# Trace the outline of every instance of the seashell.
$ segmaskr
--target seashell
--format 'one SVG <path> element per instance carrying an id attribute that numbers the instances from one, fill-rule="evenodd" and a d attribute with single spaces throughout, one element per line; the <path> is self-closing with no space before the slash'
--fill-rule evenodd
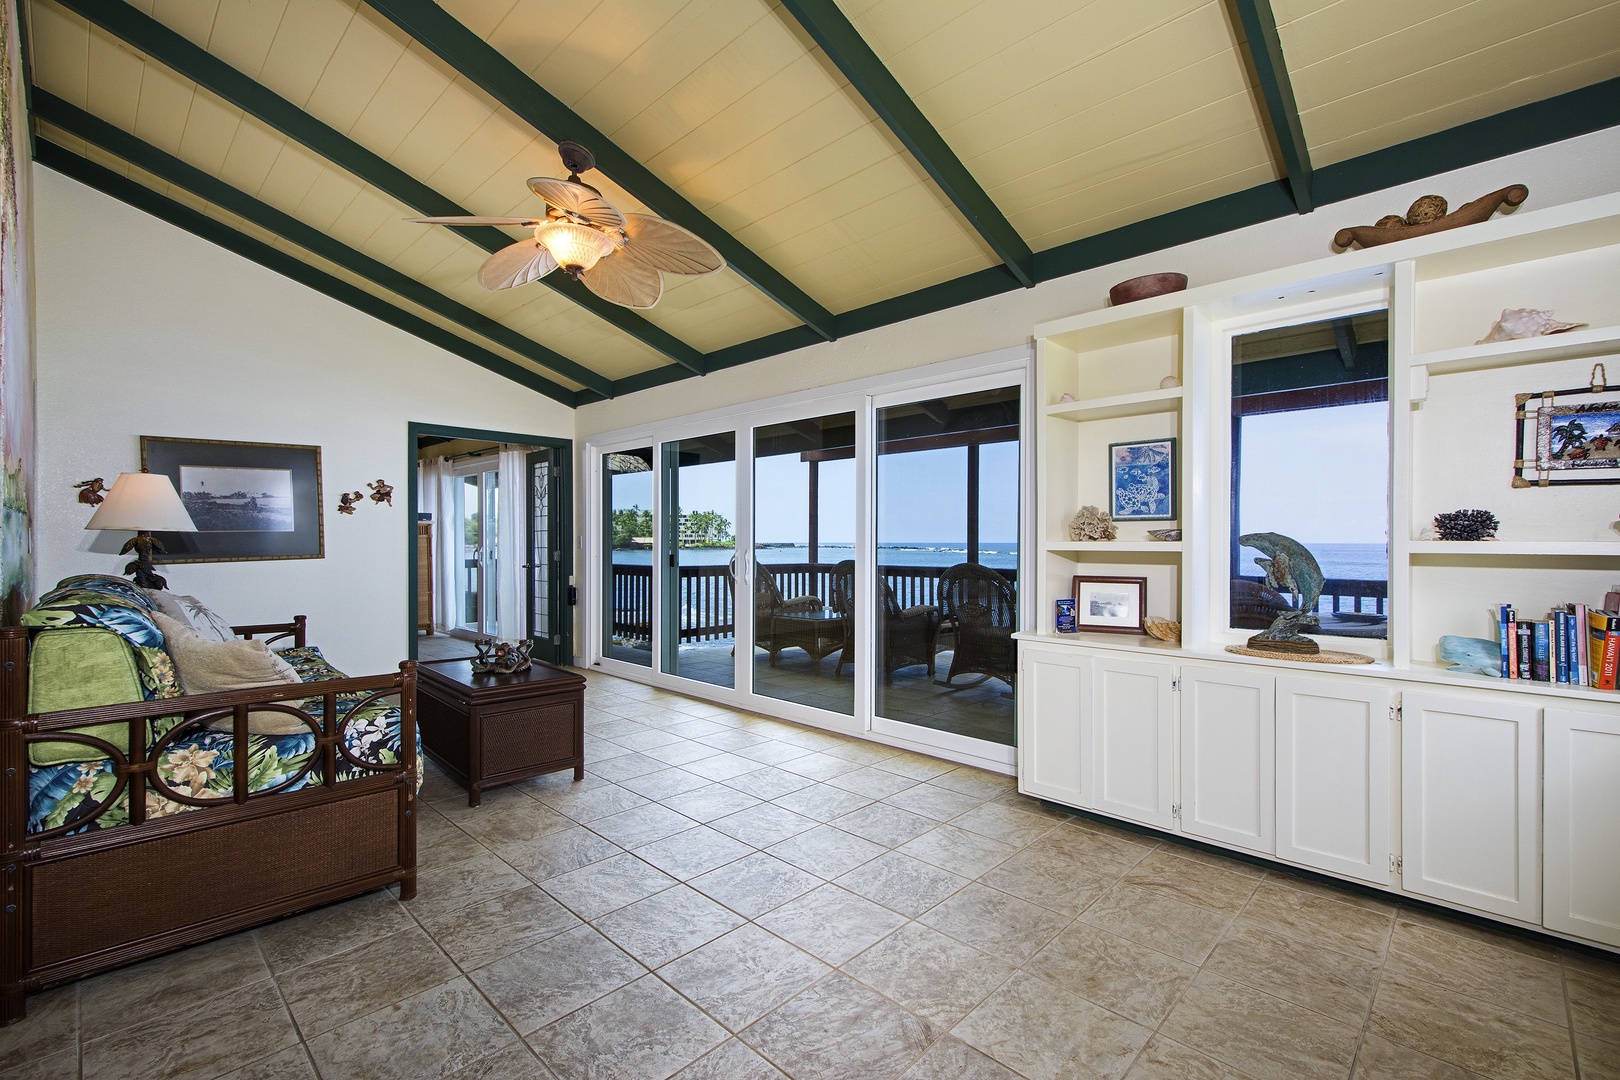
<path id="1" fill-rule="evenodd" d="M 1059 404 L 1072 403 L 1078 400 L 1074 394 L 1070 392 L 1065 392 L 1059 399 Z"/>
<path id="2" fill-rule="evenodd" d="M 1586 323 L 1563 322 L 1552 318 L 1552 310 L 1522 309 L 1504 309 L 1501 315 L 1486 336 L 1475 343 L 1478 344 L 1521 339 L 1553 334 L 1584 327 Z"/>
<path id="3" fill-rule="evenodd" d="M 1375 227 L 1382 228 L 1387 228 L 1405 226 L 1407 223 L 1406 219 L 1398 215 L 1387 215 L 1375 222 Z"/>
<path id="4" fill-rule="evenodd" d="M 1182 530 L 1178 528 L 1169 528 L 1165 529 L 1155 529 L 1147 530 L 1147 535 L 1150 540 L 1164 542 L 1174 542 L 1182 540 Z"/>
<path id="5" fill-rule="evenodd" d="M 1110 513 L 1093 505 L 1086 505 L 1076 514 L 1069 524 L 1069 533 L 1072 541 L 1111 541 L 1117 539 L 1117 529 L 1112 520 Z"/>
<path id="6" fill-rule="evenodd" d="M 1160 389 L 1170 389 L 1182 386 L 1181 380 L 1176 375 L 1168 375 L 1161 380 L 1159 384 Z"/>
<path id="7" fill-rule="evenodd" d="M 1446 199 L 1437 195 L 1425 195 L 1417 199 L 1408 210 L 1405 220 L 1406 225 L 1420 225 L 1442 218 L 1447 214 L 1448 206 Z"/>
<path id="8" fill-rule="evenodd" d="M 1181 637 L 1181 627 L 1179 621 L 1153 617 L 1149 617 L 1144 620 L 1144 629 L 1151 636 L 1159 640 L 1168 641 L 1179 641 Z"/>

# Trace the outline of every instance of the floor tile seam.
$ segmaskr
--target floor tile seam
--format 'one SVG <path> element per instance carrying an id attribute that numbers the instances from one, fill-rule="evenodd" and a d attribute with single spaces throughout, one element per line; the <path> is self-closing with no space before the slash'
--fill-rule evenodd
<path id="1" fill-rule="evenodd" d="M 1579 1044 L 1575 1027 L 1573 1005 L 1569 985 L 1568 973 L 1561 956 L 1559 962 L 1560 985 L 1564 1001 L 1566 1020 L 1568 1027 L 1571 1056 L 1575 1077 L 1580 1080 L 1582 1071 Z"/>

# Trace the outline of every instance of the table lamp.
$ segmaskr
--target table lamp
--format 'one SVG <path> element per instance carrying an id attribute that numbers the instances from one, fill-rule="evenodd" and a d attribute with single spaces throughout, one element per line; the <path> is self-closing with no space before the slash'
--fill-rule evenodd
<path id="1" fill-rule="evenodd" d="M 124 544 L 119 555 L 134 550 L 137 558 L 126 565 L 124 572 L 132 575 L 136 585 L 150 589 L 166 588 L 166 579 L 157 574 L 151 560 L 152 551 L 165 552 L 162 544 L 151 535 L 152 531 L 189 532 L 198 531 L 169 477 L 144 471 L 139 473 L 121 473 L 85 527 L 89 530 L 135 531 L 136 535 Z"/>

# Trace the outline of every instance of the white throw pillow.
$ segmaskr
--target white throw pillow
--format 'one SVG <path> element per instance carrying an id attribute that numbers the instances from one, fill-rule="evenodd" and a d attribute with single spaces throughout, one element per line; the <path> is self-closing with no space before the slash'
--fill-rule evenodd
<path id="1" fill-rule="evenodd" d="M 143 589 L 142 591 L 153 604 L 157 611 L 174 620 L 188 626 L 192 626 L 191 621 L 179 596 L 169 590 L 153 590 Z"/>
<path id="2" fill-rule="evenodd" d="M 262 641 L 232 640 L 224 642 L 214 641 L 196 630 L 158 612 L 152 617 L 164 635 L 166 649 L 173 660 L 184 692 L 189 696 L 272 685 L 301 683 L 301 679 L 291 665 L 268 649 Z M 296 716 L 278 711 L 257 710 L 249 713 L 249 729 L 252 734 L 269 735 L 299 734 L 310 731 L 309 726 Z M 207 724 L 215 730 L 231 730 L 232 720 L 222 717 Z M 296 708 L 304 708 L 304 700 L 291 699 L 281 703 Z"/>
<path id="3" fill-rule="evenodd" d="M 185 595 L 176 597 L 185 615 L 185 621 L 205 639 L 218 642 L 230 642 L 236 640 L 230 624 L 193 596 Z"/>

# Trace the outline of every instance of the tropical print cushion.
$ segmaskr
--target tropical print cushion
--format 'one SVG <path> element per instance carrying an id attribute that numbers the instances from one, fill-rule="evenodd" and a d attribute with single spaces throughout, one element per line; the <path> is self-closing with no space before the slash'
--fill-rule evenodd
<path id="1" fill-rule="evenodd" d="M 46 627 L 87 626 L 104 628 L 124 638 L 131 646 L 146 701 L 181 696 L 181 687 L 174 665 L 164 648 L 163 637 L 150 616 L 154 608 L 149 598 L 132 583 L 121 578 L 98 575 L 83 575 L 64 579 L 20 619 L 24 625 Z"/>
<path id="2" fill-rule="evenodd" d="M 88 817 L 116 786 L 109 760 L 32 768 L 30 775 L 28 830 L 34 832 L 60 827 Z M 160 753 L 157 770 L 162 779 L 179 793 L 195 798 L 231 799 L 236 767 L 231 733 L 205 729 L 188 731 Z M 264 790 L 287 781 L 315 756 L 315 737 L 308 730 L 298 735 L 249 735 L 245 765 L 250 791 Z M 399 761 L 399 708 L 387 699 L 364 705 L 344 727 L 344 746 L 360 761 L 388 765 Z M 308 683 L 346 677 L 326 661 L 317 647 L 289 650 L 282 654 Z M 166 817 L 196 809 L 148 788 L 147 818 Z M 86 831 L 128 824 L 127 794 L 98 819 L 83 826 Z M 339 718 L 346 717 L 367 693 L 341 694 L 336 701 Z M 367 774 L 339 754 L 337 776 L 340 780 Z M 288 789 L 293 791 L 322 781 L 318 757 L 312 770 Z M 319 697 L 310 701 L 311 714 L 319 717 Z"/>

